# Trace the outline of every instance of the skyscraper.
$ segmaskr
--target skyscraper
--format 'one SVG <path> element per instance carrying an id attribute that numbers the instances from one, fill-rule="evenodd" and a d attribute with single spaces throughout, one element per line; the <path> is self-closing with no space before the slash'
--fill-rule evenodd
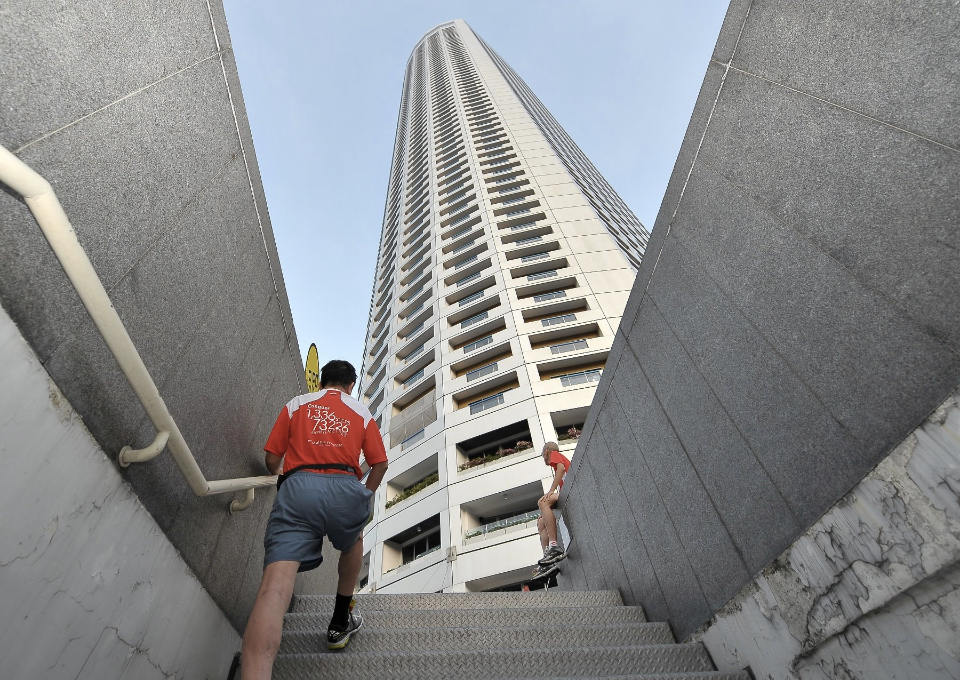
<path id="1" fill-rule="evenodd" d="M 359 391 L 384 432 L 391 465 L 364 536 L 365 560 L 360 585 L 365 590 L 420 592 L 494 589 L 514 586 L 527 576 L 542 551 L 536 529 L 537 503 L 552 475 L 538 455 L 545 441 L 559 440 L 561 450 L 571 455 L 600 376 L 647 241 L 648 232 L 522 80 L 463 20 L 432 28 L 414 48 L 406 68 Z"/>

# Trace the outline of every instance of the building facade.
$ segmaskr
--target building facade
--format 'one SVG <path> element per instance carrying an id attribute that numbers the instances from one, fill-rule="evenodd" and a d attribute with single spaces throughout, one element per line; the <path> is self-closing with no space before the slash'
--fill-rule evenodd
<path id="1" fill-rule="evenodd" d="M 384 433 L 391 465 L 364 535 L 365 560 L 360 590 L 390 592 L 476 591 L 515 587 L 530 571 L 541 551 L 536 529 L 537 503 L 549 482 L 551 472 L 538 455 L 545 441 L 558 440 L 562 450 L 571 455 L 601 374 L 647 240 L 646 230 L 517 74 L 463 22 L 458 20 L 431 29 L 414 48 L 406 69 L 359 391 Z"/>

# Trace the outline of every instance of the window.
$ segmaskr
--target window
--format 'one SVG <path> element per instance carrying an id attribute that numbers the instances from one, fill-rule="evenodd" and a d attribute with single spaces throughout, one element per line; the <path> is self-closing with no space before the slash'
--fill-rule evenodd
<path id="1" fill-rule="evenodd" d="M 550 347 L 552 355 L 587 348 L 588 344 L 586 339 L 581 339 L 573 341 L 554 345 Z"/>
<path id="2" fill-rule="evenodd" d="M 504 403 L 504 392 L 484 398 L 469 404 L 471 415 L 475 414 Z"/>
<path id="3" fill-rule="evenodd" d="M 513 231 L 532 226 L 533 226 L 537 223 L 534 221 L 525 222 L 520 224 L 513 225 L 509 228 Z"/>
<path id="4" fill-rule="evenodd" d="M 544 327 L 561 324 L 573 321 L 576 321 L 576 315 L 571 313 L 572 314 L 567 314 L 553 317 L 541 320 Z"/>
<path id="5" fill-rule="evenodd" d="M 488 365 L 467 373 L 465 378 L 468 382 L 488 375 L 497 371 L 498 367 L 497 361 Z"/>
<path id="6" fill-rule="evenodd" d="M 543 237 L 539 235 L 534 236 L 522 239 L 515 242 L 515 246 L 519 246 L 541 241 Z"/>
<path id="7" fill-rule="evenodd" d="M 462 307 L 463 306 L 481 298 L 485 296 L 485 291 L 481 290 L 468 296 L 464 298 L 459 301 L 458 306 Z"/>
<path id="8" fill-rule="evenodd" d="M 568 374 L 553 377 L 559 379 L 564 387 L 592 382 L 597 382 L 601 379 L 602 372 L 601 368 L 591 370 Z"/>
<path id="9" fill-rule="evenodd" d="M 471 227 L 467 227 L 459 231 L 455 234 L 454 234 L 450 237 L 453 241 L 460 237 L 467 234 L 471 229 Z"/>
<path id="10" fill-rule="evenodd" d="M 491 335 L 479 339 L 464 346 L 463 348 L 464 354 L 469 353 L 477 349 L 493 342 L 493 336 Z"/>
<path id="11" fill-rule="evenodd" d="M 465 328 L 476 323 L 480 322 L 488 317 L 488 311 L 484 311 L 480 313 L 462 321 L 460 324 L 460 328 Z"/>
<path id="12" fill-rule="evenodd" d="M 402 548 L 403 558 L 403 563 L 405 564 L 440 549 L 440 532 L 438 530 Z"/>
<path id="13" fill-rule="evenodd" d="M 537 303 L 559 298 L 563 298 L 566 297 L 566 290 L 558 290 L 533 296 L 533 300 Z"/>
<path id="14" fill-rule="evenodd" d="M 506 217 L 528 213 L 530 212 L 530 208 L 526 208 L 522 209 L 509 212 L 504 215 Z"/>
<path id="15" fill-rule="evenodd" d="M 536 253 L 520 257 L 521 262 L 524 263 L 528 262 L 535 261 L 549 257 L 549 252 L 545 251 Z"/>
<path id="16" fill-rule="evenodd" d="M 549 270 L 547 271 L 541 272 L 533 274 L 527 276 L 527 281 L 533 281 L 553 277 L 558 275 L 558 270 Z"/>

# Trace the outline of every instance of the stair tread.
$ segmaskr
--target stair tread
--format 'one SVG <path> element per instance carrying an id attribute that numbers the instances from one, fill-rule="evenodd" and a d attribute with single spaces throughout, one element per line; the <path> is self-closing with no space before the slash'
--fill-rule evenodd
<path id="1" fill-rule="evenodd" d="M 394 678 L 414 678 L 583 677 L 593 675 L 635 675 L 655 673 L 703 672 L 713 670 L 712 662 L 702 645 L 698 643 L 634 646 L 615 646 L 569 647 L 556 654 L 545 654 L 542 648 L 487 650 L 365 652 L 353 649 L 344 654 L 287 654 L 278 656 L 275 668 L 276 677 L 303 677 L 297 674 L 313 671 L 325 672 L 337 678 L 363 677 Z M 361 631 L 352 645 L 363 640 Z"/>
<path id="2" fill-rule="evenodd" d="M 517 608 L 524 609 L 559 606 L 572 607 L 602 607 L 619 606 L 623 604 L 619 591 L 560 591 L 551 590 L 534 592 L 466 593 L 370 594 L 356 596 L 357 606 L 366 611 L 433 610 L 441 608 L 471 609 Z M 334 595 L 295 596 L 293 611 L 297 612 L 333 610 Z"/>
<path id="3" fill-rule="evenodd" d="M 585 608 L 570 607 L 506 609 L 502 610 L 480 609 L 440 609 L 432 610 L 366 611 L 359 607 L 366 625 L 378 628 L 399 628 L 446 627 L 538 625 L 546 621 L 554 623 L 614 623 L 646 621 L 641 607 L 614 606 Z M 284 630 L 298 630 L 308 627 L 325 627 L 329 622 L 331 611 L 293 612 L 284 616 Z"/>
<path id="4" fill-rule="evenodd" d="M 357 636 L 358 651 L 392 651 L 409 650 L 426 651 L 515 648 L 520 647 L 536 647 L 542 650 L 568 648 L 570 640 L 577 640 L 581 646 L 613 646 L 675 644 L 672 631 L 666 623 L 640 623 L 544 626 L 484 627 L 430 627 L 413 630 L 368 628 L 366 624 Z M 329 653 L 326 647 L 326 627 L 287 631 L 281 644 L 281 653 Z"/>

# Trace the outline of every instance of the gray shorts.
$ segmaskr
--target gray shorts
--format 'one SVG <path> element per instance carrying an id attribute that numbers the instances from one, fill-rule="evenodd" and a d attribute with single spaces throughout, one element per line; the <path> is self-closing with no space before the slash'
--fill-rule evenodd
<path id="1" fill-rule="evenodd" d="M 322 563 L 323 537 L 327 536 L 335 549 L 343 551 L 352 547 L 359 538 L 370 514 L 372 494 L 353 474 L 330 474 L 301 471 L 286 479 L 278 491 L 267 525 L 264 541 L 265 552 L 264 567 L 276 561 L 299 561 L 299 572 L 315 569 Z"/>

